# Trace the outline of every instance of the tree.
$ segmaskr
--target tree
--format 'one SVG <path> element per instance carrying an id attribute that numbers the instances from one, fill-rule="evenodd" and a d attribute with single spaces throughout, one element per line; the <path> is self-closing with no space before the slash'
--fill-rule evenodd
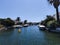
<path id="1" fill-rule="evenodd" d="M 47 23 L 50 21 L 54 21 L 55 19 L 53 16 L 47 15 L 45 20 L 41 21 L 41 24 L 47 26 Z"/>
<path id="2" fill-rule="evenodd" d="M 46 17 L 47 22 L 51 20 L 55 20 L 56 19 L 52 16 L 48 15 L 46 16 L 47 18 Z"/>
<path id="3" fill-rule="evenodd" d="M 59 22 L 59 15 L 58 8 L 60 4 L 60 0 L 48 0 L 49 3 L 53 5 L 56 10 L 56 12 L 57 22 Z"/>
<path id="4" fill-rule="evenodd" d="M 24 23 L 25 25 L 27 22 L 27 20 L 25 20 Z"/>
<path id="5" fill-rule="evenodd" d="M 7 26 L 5 27 L 12 26 L 14 25 L 14 21 L 12 19 L 8 18 L 6 19 L 0 19 L 2 25 Z"/>
<path id="6" fill-rule="evenodd" d="M 20 21 L 20 17 L 17 17 L 16 21 Z"/>

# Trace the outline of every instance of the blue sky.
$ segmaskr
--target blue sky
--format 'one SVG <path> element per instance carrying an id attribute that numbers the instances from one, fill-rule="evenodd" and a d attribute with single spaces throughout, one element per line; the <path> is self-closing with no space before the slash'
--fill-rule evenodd
<path id="1" fill-rule="evenodd" d="M 0 0 L 0 18 L 5 18 L 9 17 L 13 19 L 17 19 L 15 18 L 20 17 L 22 21 L 26 19 L 26 20 L 34 22 L 38 22 L 45 19 L 46 17 L 46 15 L 51 15 L 55 14 L 55 10 L 53 6 L 50 5 L 47 1 L 48 0 Z"/>

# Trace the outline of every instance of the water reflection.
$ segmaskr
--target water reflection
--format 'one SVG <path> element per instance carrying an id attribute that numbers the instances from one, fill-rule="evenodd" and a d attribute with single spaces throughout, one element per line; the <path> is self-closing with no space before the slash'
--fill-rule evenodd
<path id="1" fill-rule="evenodd" d="M 5 31 L 1 31 L 0 34 L 0 36 L 8 36 L 12 35 L 12 34 L 14 30 L 15 29 L 9 29 Z"/>
<path id="2" fill-rule="evenodd" d="M 45 34 L 46 38 L 45 38 L 47 43 L 49 44 L 47 45 L 60 45 L 60 34 L 50 33 L 45 33 L 46 35 Z"/>

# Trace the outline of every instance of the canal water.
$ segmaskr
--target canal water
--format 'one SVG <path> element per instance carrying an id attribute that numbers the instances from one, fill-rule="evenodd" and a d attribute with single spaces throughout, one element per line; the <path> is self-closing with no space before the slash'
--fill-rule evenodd
<path id="1" fill-rule="evenodd" d="M 60 45 L 60 34 L 52 33 L 39 30 L 38 26 L 30 26 L 21 28 L 20 27 L 21 31 L 19 34 L 18 29 L 19 28 L 11 29 L 12 30 L 8 29 L 8 31 L 0 32 L 0 45 Z"/>

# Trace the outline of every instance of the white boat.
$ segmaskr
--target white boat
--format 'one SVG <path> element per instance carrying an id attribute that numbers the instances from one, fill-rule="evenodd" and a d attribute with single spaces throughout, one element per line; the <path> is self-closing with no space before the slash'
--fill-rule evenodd
<path id="1" fill-rule="evenodd" d="M 12 27 L 16 28 L 20 28 L 24 26 L 20 25 L 15 25 Z"/>
<path id="2" fill-rule="evenodd" d="M 55 29 L 60 31 L 60 27 L 58 27 Z"/>
<path id="3" fill-rule="evenodd" d="M 24 27 L 28 27 L 28 24 L 24 24 Z"/>
<path id="4" fill-rule="evenodd" d="M 38 26 L 40 30 L 46 30 L 46 27 L 44 25 L 40 25 L 40 23 Z"/>

